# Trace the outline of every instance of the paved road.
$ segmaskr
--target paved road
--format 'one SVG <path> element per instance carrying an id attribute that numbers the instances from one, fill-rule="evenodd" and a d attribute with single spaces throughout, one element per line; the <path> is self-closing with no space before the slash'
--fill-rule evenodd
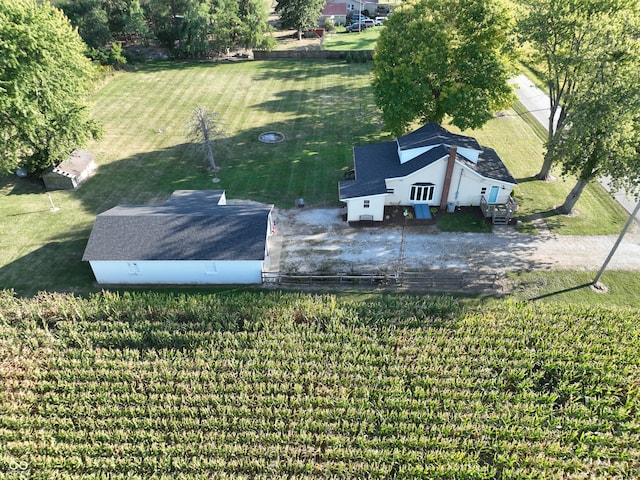
<path id="1" fill-rule="evenodd" d="M 540 89 L 524 75 L 520 75 L 509 82 L 514 85 L 514 90 L 520 101 L 531 114 L 547 129 L 550 115 L 549 98 L 546 93 Z M 614 197 L 630 215 L 636 206 L 636 200 L 627 195 L 625 191 L 613 192 Z M 609 186 L 610 180 L 602 177 L 599 181 L 607 191 L 611 191 Z M 640 224 L 640 215 L 638 215 L 635 220 Z M 559 112 L 556 112 L 556 122 Z"/>

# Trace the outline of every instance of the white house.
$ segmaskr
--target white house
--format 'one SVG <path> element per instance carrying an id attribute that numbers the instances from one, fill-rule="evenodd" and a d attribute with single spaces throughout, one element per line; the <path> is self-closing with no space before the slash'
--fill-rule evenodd
<path id="1" fill-rule="evenodd" d="M 225 191 L 183 191 L 175 191 L 168 201 L 160 205 L 144 206 L 117 206 L 97 216 L 82 259 L 88 261 L 99 284 L 253 284 L 262 282 L 262 274 L 269 265 L 269 239 L 272 233 L 271 206 L 226 205 Z"/>
<path id="2" fill-rule="evenodd" d="M 430 123 L 415 131 L 390 142 L 354 147 L 354 178 L 339 182 L 339 199 L 346 204 L 347 221 L 383 221 L 385 206 L 412 206 L 418 218 L 429 218 L 431 206 L 452 210 L 458 206 L 481 206 L 486 216 L 493 216 L 495 223 L 501 223 L 501 212 L 507 215 L 507 222 L 516 206 L 510 194 L 517 183 L 495 151 L 481 146 L 474 138 L 450 133 L 436 123 Z"/>

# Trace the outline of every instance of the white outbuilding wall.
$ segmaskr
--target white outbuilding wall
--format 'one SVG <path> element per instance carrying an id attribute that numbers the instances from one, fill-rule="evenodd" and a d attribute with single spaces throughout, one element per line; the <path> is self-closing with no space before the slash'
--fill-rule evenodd
<path id="1" fill-rule="evenodd" d="M 386 195 L 374 195 L 376 196 L 360 197 L 344 200 L 347 206 L 347 222 L 368 220 L 379 221 L 383 221 L 385 201 Z"/>
<path id="2" fill-rule="evenodd" d="M 196 261 L 192 260 L 150 261 L 93 261 L 89 262 L 98 283 L 107 285 L 130 284 L 255 284 L 262 283 L 263 260 L 230 261 Z"/>

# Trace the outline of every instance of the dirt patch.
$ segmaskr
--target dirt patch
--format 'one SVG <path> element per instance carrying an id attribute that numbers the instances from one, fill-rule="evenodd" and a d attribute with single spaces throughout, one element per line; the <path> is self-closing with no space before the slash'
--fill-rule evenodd
<path id="1" fill-rule="evenodd" d="M 305 208 L 283 210 L 275 209 L 274 215 L 282 242 L 279 271 L 303 273 L 317 272 L 338 273 L 391 273 L 399 270 L 448 269 L 475 272 L 502 272 L 520 270 L 596 270 L 600 268 L 618 236 L 582 236 L 536 235 L 519 233 L 509 226 L 495 226 L 492 233 L 442 233 L 434 224 L 392 221 L 383 224 L 351 225 L 345 221 L 342 208 Z M 609 264 L 609 268 L 621 270 L 640 270 L 640 235 L 636 231 L 627 235 Z"/>

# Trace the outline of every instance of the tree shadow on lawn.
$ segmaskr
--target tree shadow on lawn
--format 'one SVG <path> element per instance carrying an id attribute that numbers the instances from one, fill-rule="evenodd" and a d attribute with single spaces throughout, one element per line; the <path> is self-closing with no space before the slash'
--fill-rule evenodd
<path id="1" fill-rule="evenodd" d="M 278 122 L 245 129 L 237 134 L 215 142 L 214 155 L 219 171 L 212 173 L 199 143 L 184 143 L 154 151 L 141 153 L 100 165 L 95 175 L 86 181 L 75 193 L 88 212 L 97 214 L 119 205 L 141 205 L 162 203 L 176 190 L 226 190 L 228 198 L 241 198 L 272 204 L 293 203 L 296 197 L 303 196 L 309 205 L 324 204 L 329 200 L 337 201 L 336 185 L 352 162 L 351 154 L 352 144 L 341 129 L 330 134 L 331 123 L 337 119 L 330 115 L 323 119 L 322 115 L 310 113 L 306 118 L 290 122 Z M 261 133 L 274 131 L 285 133 L 285 141 L 275 144 L 265 144 L 257 139 Z M 308 128 L 316 123 L 315 130 Z M 212 182 L 215 177 L 219 182 Z"/>
<path id="2" fill-rule="evenodd" d="M 227 62 L 202 60 L 203 61 L 190 61 L 169 60 L 165 61 L 150 61 L 133 65 L 128 67 L 128 70 L 133 73 L 154 73 L 166 71 L 179 70 L 183 71 L 187 69 L 196 68 L 201 68 L 205 66 L 213 68 L 220 66 L 222 64 L 227 64 Z"/>
<path id="3" fill-rule="evenodd" d="M 96 285 L 89 263 L 81 261 L 86 244 L 89 232 L 78 233 L 77 238 L 60 241 L 53 241 L 21 257 L 10 263 L 0 267 L 0 289 L 13 289 L 17 295 L 23 297 L 32 296 L 42 291 L 84 294 L 100 290 Z"/>
<path id="4" fill-rule="evenodd" d="M 76 195 L 90 213 L 97 214 L 116 206 L 126 204 L 141 205 L 161 202 L 175 190 L 182 189 L 212 189 L 211 176 L 207 176 L 206 161 L 198 162 L 192 154 L 196 149 L 193 143 L 184 143 L 156 151 L 141 153 L 105 164 L 99 165 L 96 173 L 77 190 Z"/>
<path id="5" fill-rule="evenodd" d="M 33 176 L 22 178 L 15 175 L 3 175 L 0 179 L 0 191 L 6 191 L 8 195 L 25 195 L 42 193 L 46 192 L 44 182 L 39 177 Z"/>
<path id="6" fill-rule="evenodd" d="M 368 91 L 360 92 L 361 88 L 354 88 L 350 91 L 337 93 L 335 88 L 326 88 L 309 92 L 303 92 L 296 90 L 279 92 L 274 98 L 255 105 L 251 108 L 271 114 L 279 114 L 286 112 L 297 114 L 296 118 L 282 124 L 281 128 L 290 138 L 292 134 L 298 136 L 312 136 L 330 144 L 341 143 L 351 152 L 354 145 L 381 141 L 382 127 L 381 113 L 375 105 L 373 98 Z M 298 109 L 298 105 L 311 105 L 303 110 Z M 297 98 L 296 102 L 289 101 L 293 97 Z M 350 100 L 345 101 L 345 97 Z"/>

